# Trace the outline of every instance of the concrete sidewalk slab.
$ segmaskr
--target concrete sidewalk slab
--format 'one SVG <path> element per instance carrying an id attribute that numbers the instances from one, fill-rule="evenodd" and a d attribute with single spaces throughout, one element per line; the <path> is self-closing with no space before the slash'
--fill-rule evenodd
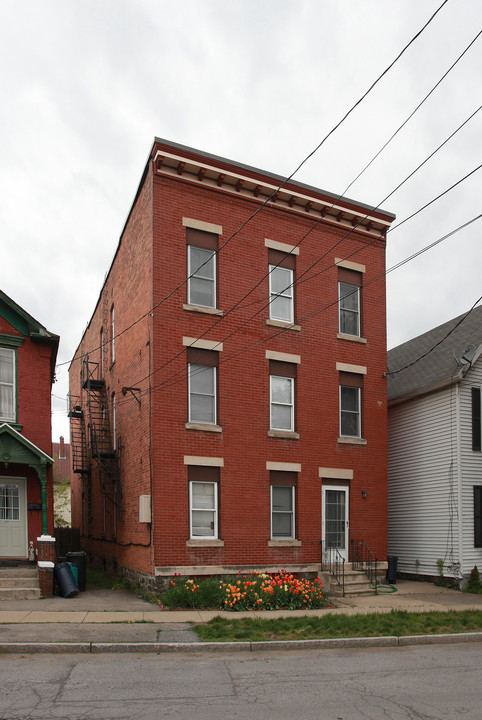
<path id="1" fill-rule="evenodd" d="M 86 614 L 85 612 L 59 612 L 37 611 L 31 611 L 19 622 L 24 623 L 42 624 L 45 623 L 74 623 L 78 624 L 83 622 Z M 0 620 L 3 613 L 0 613 Z"/>

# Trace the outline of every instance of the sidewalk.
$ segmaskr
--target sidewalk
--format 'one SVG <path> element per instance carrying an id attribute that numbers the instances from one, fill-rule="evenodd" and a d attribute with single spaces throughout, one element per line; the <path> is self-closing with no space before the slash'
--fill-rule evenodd
<path id="1" fill-rule="evenodd" d="M 0 602 L 0 652 L 45 652 L 153 651 L 208 648 L 217 649 L 213 643 L 199 643 L 197 636 L 191 629 L 191 624 L 207 622 L 214 617 L 290 617 L 308 615 L 344 614 L 349 615 L 376 612 L 387 613 L 394 609 L 414 612 L 482 609 L 482 595 L 466 594 L 428 583 L 400 580 L 395 593 L 386 594 L 381 592 L 377 596 L 336 598 L 336 608 L 304 611 L 279 611 L 241 612 L 186 610 L 170 611 L 162 610 L 125 590 L 108 590 L 88 587 L 87 591 L 71 599 L 56 597 L 50 599 Z M 305 641 L 305 645 L 296 642 L 297 647 L 322 643 L 343 643 L 346 647 L 347 641 Z M 238 651 L 251 643 L 225 643 L 220 645 L 226 649 L 233 644 Z M 470 633 L 470 640 L 482 641 L 482 633 Z M 383 638 L 372 638 L 370 643 L 387 640 Z M 366 639 L 358 639 L 357 644 L 366 644 Z M 456 638 L 462 640 L 462 636 L 441 636 Z M 281 646 L 277 641 L 272 648 Z"/>

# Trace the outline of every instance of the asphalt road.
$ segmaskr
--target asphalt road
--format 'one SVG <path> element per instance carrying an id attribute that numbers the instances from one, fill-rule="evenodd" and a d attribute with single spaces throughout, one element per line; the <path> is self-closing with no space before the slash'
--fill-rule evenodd
<path id="1" fill-rule="evenodd" d="M 0 720 L 146 720 L 168 718 L 187 720 L 223 720 L 257 718 L 264 720 L 280 720 L 295 718 L 303 720 L 454 720 L 461 718 L 476 720 L 481 717 L 482 695 L 481 676 L 482 648 L 480 644 L 414 646 L 399 648 L 245 653 L 156 654 L 54 655 L 0 655 Z"/>

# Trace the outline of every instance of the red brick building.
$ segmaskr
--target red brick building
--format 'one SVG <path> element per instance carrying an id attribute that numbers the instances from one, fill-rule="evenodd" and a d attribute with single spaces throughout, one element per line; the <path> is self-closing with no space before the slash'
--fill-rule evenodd
<path id="1" fill-rule="evenodd" d="M 381 560 L 386 556 L 386 426 L 385 235 L 394 215 L 272 174 L 156 138 L 94 312 L 70 367 L 73 527 L 81 527 L 84 549 L 130 576 L 160 583 L 175 573 L 198 574 L 253 567 L 306 571 L 319 569 L 323 549 L 334 546 L 349 560 L 351 541 L 365 541 Z"/>
<path id="2" fill-rule="evenodd" d="M 0 290 L 0 558 L 27 559 L 30 541 L 37 549 L 37 538 L 42 535 L 53 535 L 52 447 L 51 434 L 51 390 L 54 377 L 59 338 L 50 332 Z"/>

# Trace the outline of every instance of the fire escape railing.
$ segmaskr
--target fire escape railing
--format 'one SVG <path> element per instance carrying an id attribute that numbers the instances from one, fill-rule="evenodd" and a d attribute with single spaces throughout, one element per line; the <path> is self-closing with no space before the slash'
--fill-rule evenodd
<path id="1" fill-rule="evenodd" d="M 365 572 L 370 582 L 377 593 L 378 575 L 378 559 L 364 540 L 359 540 L 351 539 L 350 544 L 352 567 L 355 570 L 359 570 Z"/>

